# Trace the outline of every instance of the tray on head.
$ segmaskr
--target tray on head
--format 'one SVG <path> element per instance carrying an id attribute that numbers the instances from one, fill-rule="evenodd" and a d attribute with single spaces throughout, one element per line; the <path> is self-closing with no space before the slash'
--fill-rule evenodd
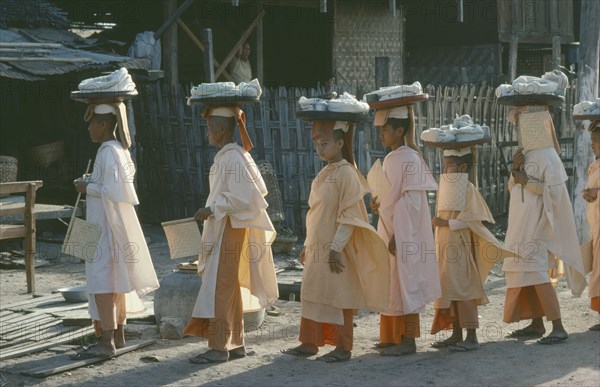
<path id="1" fill-rule="evenodd" d="M 428 147 L 434 147 L 444 149 L 460 149 L 482 144 L 489 143 L 491 142 L 492 137 L 486 137 L 476 140 L 467 141 L 463 141 L 457 142 L 458 141 L 448 142 L 433 142 L 423 141 L 424 145 Z"/>
<path id="2" fill-rule="evenodd" d="M 320 120 L 343 121 L 356 122 L 367 122 L 369 118 L 369 115 L 365 113 L 356 113 L 342 112 L 324 111 L 305 110 L 296 112 L 296 117 L 305 120 L 309 121 Z"/>
<path id="3" fill-rule="evenodd" d="M 385 109 L 404 106 L 426 101 L 429 99 L 429 95 L 426 93 L 422 94 L 411 96 L 397 98 L 380 101 L 367 101 L 370 107 L 376 109 Z"/>
<path id="4" fill-rule="evenodd" d="M 502 105 L 513 106 L 540 105 L 559 105 L 565 102 L 564 97 L 560 96 L 545 94 L 520 94 L 516 95 L 504 96 L 498 98 L 497 102 Z"/>
<path id="5" fill-rule="evenodd" d="M 246 104 L 259 103 L 260 99 L 255 97 L 243 96 L 220 96 L 216 97 L 188 97 L 188 105 L 203 105 L 207 106 L 230 107 L 234 107 Z"/>
<path id="6" fill-rule="evenodd" d="M 132 99 L 138 95 L 137 91 L 128 92 L 116 91 L 86 92 L 78 91 L 74 91 L 70 93 L 70 98 L 80 102 L 89 103 L 113 103 L 122 102 L 126 100 Z"/>

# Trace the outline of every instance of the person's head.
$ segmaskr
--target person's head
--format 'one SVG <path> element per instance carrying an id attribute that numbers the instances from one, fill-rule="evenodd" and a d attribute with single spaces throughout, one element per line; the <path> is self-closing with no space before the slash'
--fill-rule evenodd
<path id="1" fill-rule="evenodd" d="M 242 45 L 240 57 L 242 60 L 248 60 L 251 51 L 251 47 L 249 43 L 246 42 Z"/>
<path id="2" fill-rule="evenodd" d="M 225 145 L 234 141 L 235 120 L 233 116 L 229 117 L 220 116 L 216 115 L 212 115 L 207 118 L 208 135 L 209 143 L 220 148 L 221 148 Z"/>
<path id="3" fill-rule="evenodd" d="M 449 156 L 444 155 L 444 165 L 443 172 L 447 174 L 452 173 L 467 173 L 469 170 L 473 162 L 473 157 L 471 153 L 461 156 L 457 156 L 453 155 Z"/>
<path id="4" fill-rule="evenodd" d="M 375 117 L 374 125 L 380 128 L 380 132 L 379 137 L 381 142 L 384 147 L 388 147 L 394 150 L 401 146 L 405 145 L 419 152 L 420 152 L 414 141 L 414 126 L 412 106 L 403 106 L 390 109 L 377 110 Z"/>
<path id="5" fill-rule="evenodd" d="M 596 121 L 596 122 L 591 124 L 595 124 L 595 126 L 591 128 L 591 146 L 594 153 L 595 157 L 600 157 L 600 121 Z"/>
<path id="6" fill-rule="evenodd" d="M 409 119 L 392 118 L 388 118 L 384 124 L 380 128 L 379 137 L 382 144 L 385 148 L 390 148 L 394 150 L 401 146 L 405 145 L 405 141 L 404 139 L 410 124 Z"/>
<path id="7" fill-rule="evenodd" d="M 88 130 L 92 142 L 99 143 L 115 139 L 115 131 L 117 123 L 116 108 L 110 105 L 102 104 L 94 106 L 93 105 L 91 118 L 85 118 L 89 121 Z"/>
<path id="8" fill-rule="evenodd" d="M 336 126 L 336 121 L 330 121 L 319 120 L 313 121 L 312 128 L 312 138 L 315 150 L 321 159 L 329 163 L 333 163 L 339 161 L 343 158 L 344 138 L 345 132 L 340 129 L 334 129 Z"/>

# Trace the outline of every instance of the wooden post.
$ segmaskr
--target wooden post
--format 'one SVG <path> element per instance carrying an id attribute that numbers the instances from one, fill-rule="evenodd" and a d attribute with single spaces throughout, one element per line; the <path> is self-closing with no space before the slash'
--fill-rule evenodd
<path id="1" fill-rule="evenodd" d="M 580 30 L 580 57 L 578 79 L 578 102 L 594 100 L 598 97 L 600 49 L 600 3 L 596 0 L 581 0 Z M 593 153 L 591 149 L 591 140 L 589 131 L 584 129 L 578 138 L 574 161 L 576 183 L 574 199 L 574 211 L 576 224 L 580 242 L 588 241 L 589 237 L 589 226 L 587 222 L 587 203 L 582 196 L 582 190 L 587 186 L 587 173 L 588 167 L 593 161 Z"/>
<path id="2" fill-rule="evenodd" d="M 556 70 L 560 70 L 561 60 L 561 43 L 560 36 L 553 36 L 552 43 L 552 68 Z"/>
<path id="3" fill-rule="evenodd" d="M 516 77 L 517 60 L 518 48 L 518 36 L 514 33 L 511 38 L 509 49 L 509 59 L 508 68 L 509 78 L 508 83 L 512 82 Z"/>
<path id="4" fill-rule="evenodd" d="M 207 28 L 202 30 L 202 38 L 205 49 L 204 54 L 204 62 L 205 81 L 210 83 L 215 82 L 215 77 L 213 59 L 213 48 L 212 33 L 212 29 Z"/>
<path id="5" fill-rule="evenodd" d="M 171 23 L 169 26 L 164 28 L 164 37 L 162 40 L 163 66 L 170 91 L 174 91 L 178 83 L 178 56 L 177 25 Z M 163 8 L 164 17 L 166 21 L 165 26 L 171 19 L 176 20 L 175 15 L 177 11 L 177 0 L 165 0 Z M 154 36 L 158 35 L 159 30 Z"/>
<path id="6" fill-rule="evenodd" d="M 255 48 L 256 56 L 256 64 L 257 62 L 255 77 L 262 83 L 264 83 L 264 49 L 263 42 L 264 44 L 263 25 L 263 18 L 261 18 L 258 23 L 256 29 L 256 45 L 255 43 L 256 49 Z M 259 9 L 263 10 L 262 9 L 262 5 L 263 4 L 259 3 Z"/>
<path id="7" fill-rule="evenodd" d="M 25 266 L 27 286 L 28 293 L 32 293 L 35 292 L 35 268 L 36 246 L 36 222 L 34 210 L 36 195 L 36 183 L 29 183 L 27 189 L 25 201 L 24 224 L 26 228 L 26 235 L 24 239 L 25 261 Z"/>

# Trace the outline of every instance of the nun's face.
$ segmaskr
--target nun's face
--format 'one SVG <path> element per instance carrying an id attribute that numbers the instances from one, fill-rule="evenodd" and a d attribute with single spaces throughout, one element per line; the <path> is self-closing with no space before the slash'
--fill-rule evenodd
<path id="1" fill-rule="evenodd" d="M 108 130 L 108 124 L 104 121 L 99 121 L 95 116 L 89 121 L 88 131 L 92 142 L 96 143 L 100 142 L 104 142 L 107 136 Z"/>
<path id="2" fill-rule="evenodd" d="M 379 136 L 382 146 L 386 148 L 392 148 L 392 150 L 396 149 L 403 140 L 404 130 L 401 128 L 394 129 L 388 122 L 382 126 L 380 128 Z"/>

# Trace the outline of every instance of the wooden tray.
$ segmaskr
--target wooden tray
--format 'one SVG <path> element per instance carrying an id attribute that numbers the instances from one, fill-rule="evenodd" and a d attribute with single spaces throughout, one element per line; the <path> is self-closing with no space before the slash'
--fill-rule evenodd
<path id="1" fill-rule="evenodd" d="M 236 107 L 241 105 L 248 104 L 259 103 L 261 100 L 255 97 L 231 96 L 223 96 L 221 97 L 191 97 L 187 100 L 188 105 L 202 105 L 220 107 Z"/>
<path id="2" fill-rule="evenodd" d="M 369 115 L 365 113 L 334 112 L 330 111 L 296 111 L 296 117 L 307 121 L 322 120 L 340 121 L 359 122 L 368 122 L 369 119 Z"/>
<path id="3" fill-rule="evenodd" d="M 443 143 L 441 142 L 432 142 L 422 141 L 426 147 L 434 147 L 444 149 L 460 149 L 478 145 L 487 143 L 491 143 L 492 137 L 490 136 L 486 137 L 477 140 L 456 142 L 457 141 Z"/>
<path id="4" fill-rule="evenodd" d="M 573 115 L 573 118 L 576 120 L 589 120 L 593 121 L 596 120 L 600 120 L 600 114 L 587 114 L 585 115 Z"/>
<path id="5" fill-rule="evenodd" d="M 518 95 L 502 96 L 497 99 L 498 104 L 510 106 L 542 105 L 559 105 L 565 102 L 564 97 L 560 96 L 553 95 L 535 94 L 522 94 Z"/>
<path id="6" fill-rule="evenodd" d="M 115 91 L 97 92 L 88 92 L 74 91 L 70 93 L 70 98 L 80 102 L 89 103 L 93 103 L 97 104 L 102 103 L 113 103 L 122 102 L 133 98 L 137 96 L 138 94 L 137 90 L 132 92 L 119 92 Z"/>
<path id="7" fill-rule="evenodd" d="M 418 95 L 398 98 L 381 101 L 367 102 L 371 108 L 378 109 L 384 109 L 404 106 L 426 101 L 429 99 L 429 95 L 426 93 Z"/>

